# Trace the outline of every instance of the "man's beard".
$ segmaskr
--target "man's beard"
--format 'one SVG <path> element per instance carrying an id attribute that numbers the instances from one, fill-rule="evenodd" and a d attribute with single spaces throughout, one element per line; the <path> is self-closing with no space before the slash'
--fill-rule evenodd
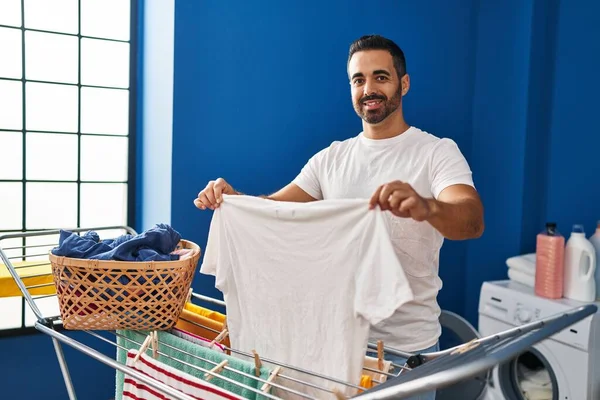
<path id="1" fill-rule="evenodd" d="M 389 101 L 386 96 L 377 94 L 362 97 L 357 104 L 354 104 L 354 108 L 359 117 L 362 118 L 366 123 L 375 124 L 382 122 L 390 115 L 397 110 L 401 102 L 401 89 L 400 86 L 398 90 Z M 382 100 L 382 107 L 374 110 L 366 110 L 366 109 L 363 103 L 370 100 Z"/>

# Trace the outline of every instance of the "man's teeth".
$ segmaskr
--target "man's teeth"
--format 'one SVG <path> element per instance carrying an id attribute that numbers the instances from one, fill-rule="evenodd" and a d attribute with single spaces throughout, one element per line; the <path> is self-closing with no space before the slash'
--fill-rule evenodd
<path id="1" fill-rule="evenodd" d="M 377 100 L 373 101 L 366 101 L 364 104 L 368 106 L 374 105 L 379 103 L 382 101 L 380 100 Z"/>

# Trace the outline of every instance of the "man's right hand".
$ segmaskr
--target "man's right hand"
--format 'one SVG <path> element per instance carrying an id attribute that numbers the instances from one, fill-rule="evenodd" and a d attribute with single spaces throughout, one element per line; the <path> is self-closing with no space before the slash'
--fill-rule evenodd
<path id="1" fill-rule="evenodd" d="M 197 198 L 193 201 L 196 207 L 202 210 L 209 209 L 213 210 L 218 207 L 222 201 L 222 194 L 238 194 L 222 177 L 209 182 L 203 190 L 199 192 Z"/>

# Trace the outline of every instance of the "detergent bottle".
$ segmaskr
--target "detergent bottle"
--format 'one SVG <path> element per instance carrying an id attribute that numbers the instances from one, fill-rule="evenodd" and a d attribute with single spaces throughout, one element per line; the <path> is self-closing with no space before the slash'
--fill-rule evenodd
<path id="1" fill-rule="evenodd" d="M 594 247 L 596 252 L 596 265 L 595 276 L 596 298 L 600 302 L 600 221 L 598 221 L 596 230 L 594 234 L 590 237 L 590 241 Z"/>
<path id="2" fill-rule="evenodd" d="M 565 250 L 564 280 L 564 297 L 575 300 L 585 302 L 593 302 L 596 298 L 595 271 L 596 267 L 596 252 L 591 242 L 585 237 L 585 233 L 582 225 L 574 225 L 571 235 L 567 242 Z"/>
<path id="3" fill-rule="evenodd" d="M 556 223 L 548 222 L 546 225 L 545 230 L 537 235 L 536 242 L 535 278 L 534 291 L 537 296 L 553 299 L 557 299 L 563 297 L 564 256 L 565 242 L 565 238 L 558 232 Z"/>

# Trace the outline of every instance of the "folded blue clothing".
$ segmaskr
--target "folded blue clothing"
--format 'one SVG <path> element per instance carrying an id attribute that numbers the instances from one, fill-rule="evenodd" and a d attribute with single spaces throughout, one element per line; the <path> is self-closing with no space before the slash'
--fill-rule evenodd
<path id="1" fill-rule="evenodd" d="M 59 246 L 52 249 L 53 255 L 74 258 L 105 260 L 134 261 L 170 261 L 179 259 L 179 255 L 170 253 L 175 250 L 181 238 L 180 234 L 170 226 L 166 224 L 156 224 L 155 226 L 135 236 L 128 234 L 111 239 L 100 241 L 99 236 L 96 232 L 90 231 L 81 236 L 73 232 L 60 230 Z"/>

